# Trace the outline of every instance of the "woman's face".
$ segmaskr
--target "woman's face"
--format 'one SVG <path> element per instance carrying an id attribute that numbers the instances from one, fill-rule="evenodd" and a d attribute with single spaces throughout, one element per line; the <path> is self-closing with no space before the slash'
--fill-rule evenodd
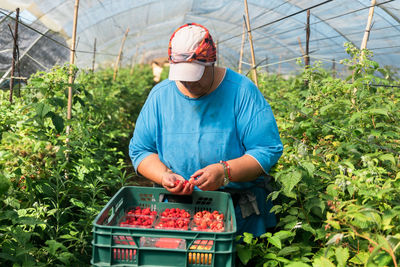
<path id="1" fill-rule="evenodd" d="M 180 84 L 189 92 L 191 96 L 195 97 L 199 97 L 204 95 L 208 93 L 208 92 L 211 88 L 214 76 L 214 69 L 213 71 L 214 66 L 206 66 L 203 75 L 199 81 L 191 82 L 183 81 L 179 81 Z"/>

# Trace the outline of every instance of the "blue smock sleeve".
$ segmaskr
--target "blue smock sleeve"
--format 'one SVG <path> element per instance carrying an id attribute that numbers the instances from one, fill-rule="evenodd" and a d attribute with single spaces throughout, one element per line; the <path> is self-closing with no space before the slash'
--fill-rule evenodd
<path id="1" fill-rule="evenodd" d="M 261 111 L 253 117 L 246 127 L 244 132 L 243 143 L 246 150 L 245 154 L 252 156 L 258 161 L 265 173 L 268 173 L 271 167 L 276 164 L 282 154 L 283 148 L 279 135 L 276 123 L 269 104 L 265 109 Z"/>
<path id="2" fill-rule="evenodd" d="M 156 142 L 156 138 L 155 119 L 154 114 L 151 114 L 149 107 L 150 103 L 146 103 L 143 107 L 136 122 L 135 129 L 129 145 L 129 155 L 131 159 L 133 165 L 136 172 L 139 165 L 143 160 L 143 159 L 152 154 L 157 153 Z"/>
<path id="3" fill-rule="evenodd" d="M 243 93 L 246 95 L 240 105 L 241 112 L 239 112 L 238 119 L 239 132 L 245 150 L 245 154 L 249 155 L 256 159 L 265 173 L 268 173 L 271 167 L 276 164 L 283 152 L 283 146 L 280 138 L 278 129 L 271 107 L 256 86 L 252 84 L 247 84 L 246 89 Z"/>

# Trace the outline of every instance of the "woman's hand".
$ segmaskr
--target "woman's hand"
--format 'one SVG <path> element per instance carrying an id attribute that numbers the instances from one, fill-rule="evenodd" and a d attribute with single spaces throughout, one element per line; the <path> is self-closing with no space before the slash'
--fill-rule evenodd
<path id="1" fill-rule="evenodd" d="M 194 186 L 193 184 L 189 183 L 185 183 L 185 179 L 181 176 L 177 174 L 171 172 L 167 172 L 162 175 L 162 179 L 161 182 L 163 187 L 173 194 L 180 195 L 188 195 L 192 194 Z"/>
<path id="2" fill-rule="evenodd" d="M 218 163 L 214 164 L 212 164 L 207 166 L 204 168 L 197 171 L 191 175 L 189 182 L 189 183 L 194 185 L 198 187 L 200 189 L 204 191 L 214 191 L 218 189 L 222 186 L 223 186 L 224 176 L 224 169 L 222 165 Z"/>

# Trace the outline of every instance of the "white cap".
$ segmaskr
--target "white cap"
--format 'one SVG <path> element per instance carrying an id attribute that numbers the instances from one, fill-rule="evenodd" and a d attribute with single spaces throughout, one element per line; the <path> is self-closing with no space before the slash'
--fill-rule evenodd
<path id="1" fill-rule="evenodd" d="M 181 27 L 175 32 L 170 41 L 170 63 L 169 78 L 170 80 L 187 81 L 191 82 L 200 80 L 204 72 L 205 66 L 213 64 L 210 62 L 202 62 L 192 59 L 195 54 L 196 50 L 204 39 L 207 33 L 205 28 L 195 25 L 190 24 Z"/>

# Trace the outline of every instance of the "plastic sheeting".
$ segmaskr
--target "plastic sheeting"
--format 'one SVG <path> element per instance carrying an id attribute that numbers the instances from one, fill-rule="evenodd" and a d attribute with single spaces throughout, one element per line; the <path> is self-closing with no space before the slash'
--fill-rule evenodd
<path id="1" fill-rule="evenodd" d="M 196 22 L 207 26 L 218 45 L 218 64 L 237 69 L 239 61 L 244 19 L 244 1 L 212 0 L 139 0 L 80 0 L 77 31 L 76 63 L 79 67 L 88 68 L 92 66 L 94 43 L 96 39 L 96 67 L 114 64 L 126 29 L 129 28 L 129 34 L 126 40 L 121 64 L 127 66 L 136 63 L 150 62 L 153 58 L 166 57 L 169 37 L 176 28 L 185 23 Z M 343 46 L 345 42 L 350 42 L 359 48 L 365 31 L 371 0 L 336 0 L 332 1 L 318 0 L 248 0 L 248 7 L 255 51 L 256 62 L 261 70 L 284 74 L 293 73 L 300 68 L 295 60 L 302 55 L 299 40 L 304 51 L 306 47 L 306 9 L 311 8 L 310 28 L 311 26 L 310 49 L 311 64 L 319 59 L 326 68 L 331 68 L 334 60 L 337 68 L 340 72 L 340 60 L 348 57 Z M 47 36 L 51 36 L 68 47 L 71 42 L 74 7 L 75 0 L 1 0 L 0 5 L 0 71 L 5 71 L 10 67 L 12 43 L 7 24 L 11 21 L 4 15 L 20 6 L 22 23 L 34 28 Z M 374 52 L 374 59 L 383 66 L 400 67 L 400 1 L 377 1 L 367 48 Z M 37 62 L 30 60 L 30 64 L 40 68 L 68 61 L 69 49 L 45 37 L 39 38 L 44 43 L 31 46 L 39 35 L 23 25 L 20 29 L 20 56 L 29 48 L 29 53 Z M 251 60 L 250 46 L 246 36 L 245 41 L 243 63 L 244 74 L 249 71 Z"/>

